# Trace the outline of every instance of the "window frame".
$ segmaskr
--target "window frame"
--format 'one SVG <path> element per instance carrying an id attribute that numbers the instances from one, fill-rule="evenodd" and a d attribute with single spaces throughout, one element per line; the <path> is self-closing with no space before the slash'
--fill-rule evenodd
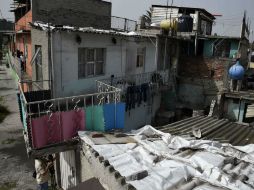
<path id="1" fill-rule="evenodd" d="M 40 45 L 35 45 L 35 51 L 36 53 L 38 48 L 39 49 L 38 53 L 34 61 L 35 65 L 36 81 L 43 81 L 43 73 L 42 58 L 42 46 Z M 40 59 L 40 62 L 38 62 L 38 59 Z M 39 71 L 41 75 L 39 77 Z"/>
<path id="2" fill-rule="evenodd" d="M 145 66 L 146 54 L 146 48 L 144 47 L 140 48 L 137 48 L 137 52 L 136 63 L 136 68 L 143 68 Z M 142 62 L 142 64 L 140 64 L 140 60 L 144 60 Z M 142 59 L 139 58 L 142 57 Z"/>
<path id="3" fill-rule="evenodd" d="M 85 47 L 83 48 L 78 48 L 78 58 L 79 56 L 78 65 L 78 79 L 81 79 L 92 78 L 105 75 L 105 71 L 106 53 L 106 48 L 97 48 Z M 93 50 L 93 60 L 89 60 L 88 62 L 88 50 Z M 102 50 L 102 60 L 97 60 L 97 51 L 100 51 L 98 50 Z M 97 73 L 97 64 L 102 64 L 102 72 L 98 74 Z M 89 74 L 88 69 L 88 65 L 93 65 L 93 74 Z M 84 55 L 83 60 L 81 60 L 81 54 L 79 53 L 83 53 Z M 84 70 L 85 71 L 80 72 L 81 66 L 81 64 Z"/>

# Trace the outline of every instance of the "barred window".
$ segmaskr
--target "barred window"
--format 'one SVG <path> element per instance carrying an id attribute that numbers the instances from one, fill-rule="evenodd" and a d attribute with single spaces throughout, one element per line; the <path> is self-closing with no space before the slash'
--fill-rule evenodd
<path id="1" fill-rule="evenodd" d="M 79 79 L 83 78 L 96 76 L 104 74 L 105 55 L 105 49 L 103 48 L 79 48 L 78 51 L 79 61 L 78 68 L 79 74 L 78 72 Z"/>

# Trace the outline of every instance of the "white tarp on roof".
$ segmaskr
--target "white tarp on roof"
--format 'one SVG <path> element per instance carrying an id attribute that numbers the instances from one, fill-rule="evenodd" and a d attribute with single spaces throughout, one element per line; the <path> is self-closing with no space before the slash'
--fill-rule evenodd
<path id="1" fill-rule="evenodd" d="M 189 141 L 183 138 L 160 132 L 150 126 L 146 126 L 139 130 L 135 131 L 131 134 L 137 143 L 96 145 L 90 140 L 86 132 L 79 132 L 80 138 L 106 160 L 123 176 L 126 178 L 126 182 L 132 185 L 139 190 L 163 190 L 178 189 L 187 190 L 189 189 L 204 190 L 223 189 L 221 188 L 236 190 L 254 190 L 254 145 L 242 147 L 234 147 L 228 144 L 222 144 L 213 141 L 195 140 Z M 143 178 L 138 180 L 135 175 L 145 171 L 149 174 Z"/>

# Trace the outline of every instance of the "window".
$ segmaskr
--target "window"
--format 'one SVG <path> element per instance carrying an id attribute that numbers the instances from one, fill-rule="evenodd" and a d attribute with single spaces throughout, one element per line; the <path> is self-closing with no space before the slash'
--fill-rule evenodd
<path id="1" fill-rule="evenodd" d="M 104 70 L 105 54 L 105 49 L 101 48 L 79 48 L 78 53 L 79 59 L 79 63 L 78 68 L 79 72 L 78 74 L 79 78 L 83 78 L 95 76 L 104 74 Z"/>
<path id="2" fill-rule="evenodd" d="M 42 65 L 42 57 L 41 46 L 39 45 L 35 45 L 35 52 L 37 52 L 37 55 L 34 61 L 35 61 L 36 78 L 36 81 L 41 81 L 43 80 Z"/>
<path id="3" fill-rule="evenodd" d="M 145 63 L 145 53 L 146 49 L 144 48 L 138 48 L 137 51 L 137 60 L 136 67 L 143 67 Z"/>

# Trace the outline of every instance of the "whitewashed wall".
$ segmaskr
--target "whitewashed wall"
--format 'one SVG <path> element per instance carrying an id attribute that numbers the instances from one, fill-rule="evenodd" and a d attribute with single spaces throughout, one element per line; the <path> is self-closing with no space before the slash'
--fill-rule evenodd
<path id="1" fill-rule="evenodd" d="M 55 96 L 58 97 L 77 95 L 93 91 L 95 86 L 95 80 L 99 80 L 109 78 L 113 75 L 117 77 L 123 76 L 127 74 L 134 74 L 141 73 L 141 71 L 136 68 L 137 48 L 146 48 L 146 55 L 144 68 L 143 72 L 152 72 L 156 70 L 155 55 L 155 46 L 147 39 L 134 40 L 132 37 L 124 37 L 107 35 L 67 32 L 58 32 L 53 35 L 54 46 L 53 57 L 54 57 L 53 61 L 55 73 Z M 82 79 L 78 79 L 78 48 L 88 48 L 86 47 L 95 48 L 106 48 L 106 53 L 105 74 L 101 76 Z M 78 33 L 82 39 L 82 43 L 78 44 L 75 39 Z M 116 45 L 112 43 L 113 36 L 117 41 Z"/>
<path id="2" fill-rule="evenodd" d="M 53 81 L 54 83 L 54 97 L 62 97 L 79 95 L 94 92 L 95 88 L 95 81 L 109 78 L 113 75 L 119 77 L 131 74 L 138 74 L 144 72 L 151 72 L 156 71 L 157 67 L 155 60 L 156 49 L 150 39 L 146 38 L 141 38 L 135 39 L 132 37 L 127 37 L 107 35 L 82 33 L 60 31 L 52 33 L 52 51 L 54 71 Z M 105 74 L 101 76 L 89 78 L 81 79 L 78 78 L 78 48 L 106 48 Z M 126 121 L 125 123 L 128 129 L 138 128 L 146 124 L 150 124 L 152 118 L 160 105 L 160 97 L 158 96 L 152 108 L 153 112 L 147 115 L 147 107 L 145 103 L 142 108 L 138 108 L 131 111 L 131 118 L 126 112 Z M 43 65 L 48 68 L 48 58 L 47 60 L 48 52 L 48 39 L 45 31 L 38 31 L 34 29 L 33 39 L 42 45 Z M 136 69 L 137 48 L 146 48 L 144 69 Z M 48 69 L 45 68 L 43 72 L 44 79 L 48 79 Z M 76 41 L 76 35 L 79 34 L 82 40 L 82 41 L 79 45 Z M 112 44 L 112 38 L 116 38 L 117 44 Z"/>

